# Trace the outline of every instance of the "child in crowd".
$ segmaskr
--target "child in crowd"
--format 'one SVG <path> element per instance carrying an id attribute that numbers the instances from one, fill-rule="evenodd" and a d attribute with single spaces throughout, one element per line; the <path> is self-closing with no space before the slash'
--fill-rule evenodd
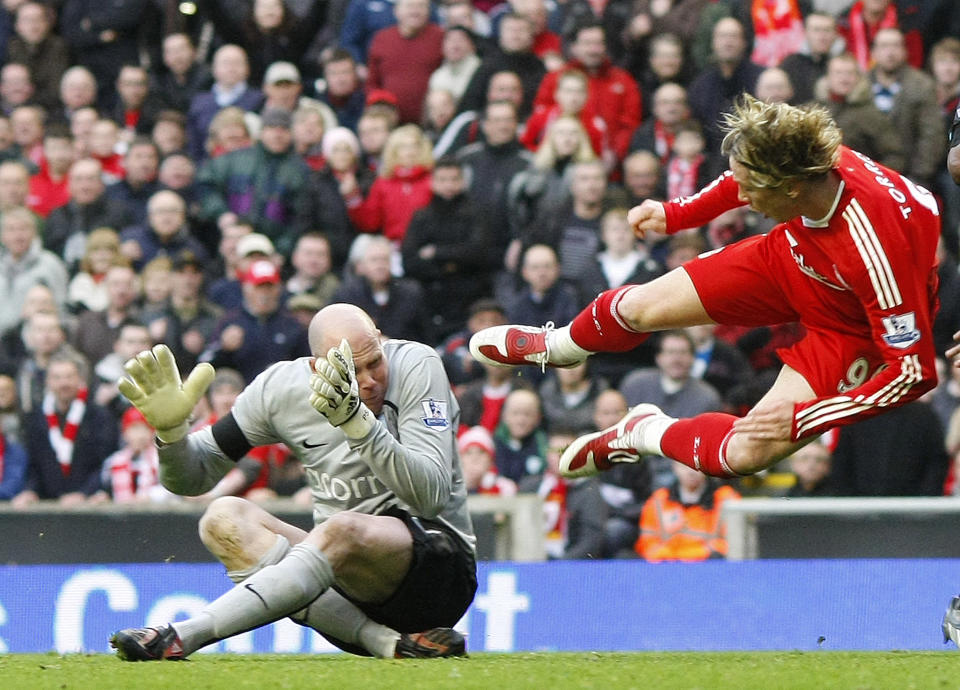
<path id="1" fill-rule="evenodd" d="M 206 149 L 210 157 L 214 158 L 227 153 L 249 147 L 253 142 L 245 113 L 241 108 L 231 106 L 222 109 L 214 117 L 209 127 L 206 145 Z"/>
<path id="2" fill-rule="evenodd" d="M 91 502 L 105 502 L 111 498 L 116 503 L 156 503 L 176 500 L 175 496 L 164 488 L 159 482 L 159 459 L 155 439 L 155 432 L 136 408 L 130 407 L 123 415 L 121 423 L 122 446 L 104 461 L 102 476 L 103 490 L 91 496 Z"/>
<path id="3" fill-rule="evenodd" d="M 518 481 L 526 475 L 540 475 L 545 468 L 547 438 L 545 432 L 541 428 L 542 416 L 540 399 L 535 391 L 519 389 L 511 392 L 504 401 L 500 424 L 495 434 L 496 464 L 498 473 L 514 481 Z"/>
<path id="4" fill-rule="evenodd" d="M 667 198 L 672 199 L 693 195 L 709 181 L 706 177 L 710 173 L 706 152 L 706 141 L 698 124 L 691 119 L 677 125 L 671 150 L 671 155 L 666 165 L 667 187 Z"/>
<path id="5" fill-rule="evenodd" d="M 357 131 L 362 153 L 361 167 L 365 167 L 376 172 L 379 171 L 383 153 L 388 137 L 396 125 L 396 116 L 388 109 L 377 105 L 366 109 L 358 122 Z"/>
<path id="6" fill-rule="evenodd" d="M 577 434 L 571 431 L 556 429 L 549 434 L 548 441 L 546 471 L 540 476 L 526 476 L 519 485 L 522 493 L 536 493 L 543 499 L 544 532 L 547 556 L 551 559 L 584 559 L 601 557 L 604 541 L 604 528 L 607 515 L 606 506 L 601 495 L 599 477 L 591 477 L 569 480 L 562 477 L 559 472 L 559 461 L 563 450 L 576 439 Z"/>
<path id="7" fill-rule="evenodd" d="M 518 490 L 515 482 L 499 474 L 496 469 L 494 458 L 496 452 L 493 438 L 487 430 L 479 425 L 467 429 L 460 434 L 458 441 L 462 471 L 467 492 L 473 494 L 509 496 L 515 495 Z"/>
<path id="8" fill-rule="evenodd" d="M 323 153 L 324 125 L 323 112 L 314 106 L 302 106 L 293 111 L 292 124 L 292 132 L 294 148 L 312 170 L 320 170 L 326 163 Z"/>
<path id="9" fill-rule="evenodd" d="M 158 256 L 145 264 L 142 270 L 141 276 L 143 299 L 140 317 L 146 323 L 150 323 L 163 314 L 167 307 L 172 288 L 172 260 L 166 256 Z"/>
<path id="10" fill-rule="evenodd" d="M 345 127 L 337 127 L 324 134 L 323 141 L 323 155 L 328 166 L 336 179 L 340 181 L 348 175 L 354 175 L 362 197 L 366 196 L 376 177 L 375 171 L 365 165 L 360 165 L 362 160 L 360 142 L 352 131 Z"/>
<path id="11" fill-rule="evenodd" d="M 187 148 L 186 119 L 184 114 L 174 110 L 165 110 L 158 113 L 151 131 L 151 139 L 157 147 L 162 159 L 172 154 L 182 152 Z"/>
<path id="12" fill-rule="evenodd" d="M 102 177 L 104 184 L 108 185 L 123 179 L 125 175 L 123 160 L 123 156 L 119 149 L 120 143 L 120 129 L 115 122 L 106 118 L 96 120 L 90 131 L 89 143 L 91 156 L 102 164 Z"/>
<path id="13" fill-rule="evenodd" d="M 113 229 L 104 227 L 96 229 L 88 236 L 83 257 L 80 262 L 79 271 L 71 281 L 68 287 L 68 304 L 73 312 L 79 312 L 84 310 L 103 311 L 107 306 L 107 293 L 103 280 L 108 269 L 117 262 L 125 262 L 120 253 L 120 242 L 118 233 Z"/>

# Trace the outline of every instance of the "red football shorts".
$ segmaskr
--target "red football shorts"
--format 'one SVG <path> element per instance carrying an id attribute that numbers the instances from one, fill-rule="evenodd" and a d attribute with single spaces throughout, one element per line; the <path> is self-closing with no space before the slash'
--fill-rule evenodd
<path id="1" fill-rule="evenodd" d="M 719 324 L 757 327 L 798 321 L 806 328 L 804 337 L 792 346 L 777 351 L 784 363 L 803 375 L 818 396 L 833 395 L 861 384 L 874 374 L 884 362 L 873 341 L 866 319 L 851 318 L 851 314 L 862 308 L 851 293 L 834 290 L 800 271 L 791 254 L 785 235 L 775 230 L 768 235 L 752 237 L 689 261 L 683 267 L 690 277 L 708 315 Z"/>

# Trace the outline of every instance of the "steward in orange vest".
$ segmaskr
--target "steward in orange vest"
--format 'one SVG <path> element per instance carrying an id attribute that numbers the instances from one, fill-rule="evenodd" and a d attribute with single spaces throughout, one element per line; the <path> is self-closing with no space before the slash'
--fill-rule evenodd
<path id="1" fill-rule="evenodd" d="M 740 496 L 735 489 L 677 462 L 673 468 L 678 480 L 673 485 L 656 490 L 645 503 L 640 518 L 640 535 L 634 547 L 637 553 L 648 561 L 695 561 L 725 557 L 728 547 L 720 517 L 724 501 L 739 500 Z"/>

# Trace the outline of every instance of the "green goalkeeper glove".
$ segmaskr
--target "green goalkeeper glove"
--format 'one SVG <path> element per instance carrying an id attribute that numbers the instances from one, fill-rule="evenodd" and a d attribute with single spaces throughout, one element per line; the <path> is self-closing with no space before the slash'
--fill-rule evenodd
<path id="1" fill-rule="evenodd" d="M 357 439 L 366 437 L 375 422 L 374 416 L 360 399 L 355 366 L 350 345 L 344 338 L 338 347 L 330 348 L 325 359 L 317 358 L 314 365 L 314 372 L 310 378 L 310 386 L 311 390 L 310 403 L 316 410 L 326 417 L 330 424 L 341 429 L 348 438 Z"/>
<path id="2" fill-rule="evenodd" d="M 195 406 L 214 378 L 214 368 L 208 363 L 198 364 L 183 384 L 172 351 L 165 345 L 161 344 L 142 352 L 125 363 L 126 376 L 118 381 L 119 391 L 141 412 L 148 423 L 156 430 L 157 438 L 164 443 L 173 443 L 185 437 L 188 431 L 187 421 Z"/>

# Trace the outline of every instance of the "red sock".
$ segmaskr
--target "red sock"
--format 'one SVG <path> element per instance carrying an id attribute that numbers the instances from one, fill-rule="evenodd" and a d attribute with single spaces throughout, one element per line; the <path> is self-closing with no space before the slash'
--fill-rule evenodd
<path id="1" fill-rule="evenodd" d="M 732 415 L 720 413 L 706 413 L 690 418 L 681 419 L 669 426 L 661 440 L 661 449 L 665 456 L 712 476 L 721 477 L 734 477 L 739 476 L 727 466 L 725 456 L 727 444 L 732 436 L 732 427 L 736 417 Z"/>
<path id="2" fill-rule="evenodd" d="M 617 311 L 617 304 L 632 284 L 618 288 L 604 291 L 573 319 L 570 325 L 570 336 L 577 345 L 590 352 L 622 352 L 631 350 L 641 344 L 649 337 L 649 333 L 638 333 L 630 329 Z"/>

